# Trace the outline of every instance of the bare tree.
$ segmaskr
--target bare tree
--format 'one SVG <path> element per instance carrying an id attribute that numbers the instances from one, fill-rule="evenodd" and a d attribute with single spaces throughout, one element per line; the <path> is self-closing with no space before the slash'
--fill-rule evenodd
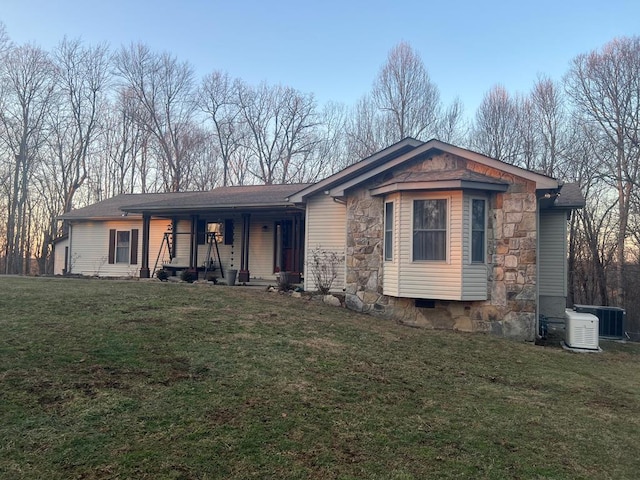
<path id="1" fill-rule="evenodd" d="M 390 51 L 386 61 L 373 85 L 372 97 L 376 106 L 383 114 L 389 134 L 387 140 L 391 143 L 407 137 L 413 137 L 419 139 L 426 139 L 436 133 L 441 106 L 439 90 L 436 85 L 432 82 L 421 58 L 408 43 L 401 42 Z"/>
<path id="2" fill-rule="evenodd" d="M 8 156 L 7 163 L 10 180 L 6 184 L 6 212 L 5 273 L 21 273 L 29 271 L 24 262 L 28 263 L 31 255 L 28 239 L 28 211 L 29 189 L 35 165 L 39 158 L 39 152 L 44 136 L 43 127 L 46 115 L 53 93 L 52 70 L 50 61 L 46 52 L 34 46 L 26 45 L 19 47 L 10 48 L 0 66 L 2 106 L 0 110 L 0 140 L 3 144 L 3 150 Z"/>
<path id="3" fill-rule="evenodd" d="M 108 111 L 103 117 L 103 130 L 99 169 L 92 174 L 95 194 L 100 199 L 123 193 L 143 192 L 143 193 L 156 191 L 155 170 L 152 159 L 148 158 L 146 146 L 150 140 L 150 134 L 141 118 L 145 118 L 145 112 L 141 107 L 134 94 L 127 88 L 121 88 L 116 93 L 116 98 L 114 102 L 110 103 Z"/>
<path id="4" fill-rule="evenodd" d="M 198 105 L 201 110 L 208 115 L 214 126 L 214 137 L 217 145 L 217 149 L 222 161 L 223 178 L 222 185 L 226 186 L 230 184 L 229 171 L 230 165 L 234 160 L 235 155 L 240 151 L 244 140 L 244 131 L 242 127 L 241 116 L 242 111 L 239 102 L 239 91 L 240 85 L 238 81 L 233 81 L 228 74 L 220 72 L 213 72 L 204 78 L 198 93 Z"/>
<path id="5" fill-rule="evenodd" d="M 62 118 L 57 118 L 55 124 L 65 131 L 57 134 L 65 136 L 63 143 L 67 148 L 64 157 L 58 157 L 61 177 L 65 194 L 63 211 L 68 212 L 72 208 L 74 195 L 87 179 L 88 173 L 88 161 L 92 147 L 99 133 L 98 126 L 110 80 L 110 54 L 106 45 L 85 48 L 79 40 L 69 40 L 65 38 L 54 52 L 57 85 L 62 106 L 57 112 Z"/>
<path id="6" fill-rule="evenodd" d="M 460 99 L 456 98 L 442 113 L 437 122 L 435 136 L 440 140 L 455 145 L 462 146 L 466 144 L 468 135 L 469 128 L 464 116 L 464 107 Z"/>
<path id="7" fill-rule="evenodd" d="M 518 107 L 516 102 L 508 93 L 504 87 L 497 85 L 490 90 L 484 97 L 477 111 L 472 132 L 471 143 L 476 150 L 490 157 L 510 163 L 516 163 L 520 150 L 518 131 Z"/>
<path id="8" fill-rule="evenodd" d="M 243 121 L 248 131 L 246 138 L 245 145 L 252 155 L 254 162 L 250 167 L 252 173 L 258 180 L 267 184 L 289 182 L 292 174 L 296 171 L 296 164 L 305 160 L 314 149 L 318 141 L 316 131 L 318 124 L 315 101 L 312 95 L 305 95 L 289 87 L 277 86 L 271 87 L 263 83 L 255 89 L 244 84 L 238 88 L 238 92 Z"/>
<path id="9" fill-rule="evenodd" d="M 538 131 L 539 147 L 538 153 L 539 159 L 537 168 L 547 175 L 552 176 L 559 176 L 559 172 L 562 167 L 562 162 L 567 150 L 567 136 L 568 120 L 561 91 L 553 81 L 547 77 L 540 77 L 535 83 L 530 97 L 534 108 Z"/>
<path id="10" fill-rule="evenodd" d="M 385 147 L 385 135 L 383 131 L 383 123 L 378 115 L 377 108 L 369 96 L 363 96 L 351 110 L 346 122 L 346 162 L 347 166 L 371 155 Z"/>
<path id="11" fill-rule="evenodd" d="M 165 188 L 170 191 L 181 191 L 185 185 L 184 175 L 188 168 L 186 157 L 186 145 L 182 143 L 186 136 L 185 131 L 191 130 L 191 123 L 195 109 L 194 94 L 193 69 L 187 62 L 182 63 L 168 53 L 154 54 L 146 45 L 137 44 L 120 50 L 115 59 L 116 70 L 125 85 L 135 96 L 145 113 L 140 119 L 153 137 L 162 161 L 159 166 L 164 175 Z"/>
<path id="12" fill-rule="evenodd" d="M 9 48 L 11 44 L 10 40 L 7 33 L 6 32 L 6 28 L 4 24 L 0 20 L 0 58 L 1 58 L 5 55 Z"/>
<path id="13" fill-rule="evenodd" d="M 640 124 L 640 37 L 615 39 L 600 50 L 578 56 L 573 61 L 566 79 L 567 92 L 584 121 L 595 126 L 591 140 L 596 146 L 593 150 L 598 156 L 599 162 L 607 167 L 606 178 L 616 192 L 617 214 L 617 263 L 614 297 L 618 305 L 624 305 L 624 269 L 631 200 L 639 181 L 640 158 L 640 145 L 638 135 Z"/>
<path id="14" fill-rule="evenodd" d="M 346 137 L 345 133 L 347 122 L 347 108 L 343 103 L 329 102 L 323 106 L 321 114 L 320 127 L 320 139 L 316 151 L 317 163 L 314 167 L 317 172 L 313 175 L 307 175 L 305 179 L 314 181 L 323 176 L 327 176 L 344 168 L 348 165 L 347 162 Z"/>

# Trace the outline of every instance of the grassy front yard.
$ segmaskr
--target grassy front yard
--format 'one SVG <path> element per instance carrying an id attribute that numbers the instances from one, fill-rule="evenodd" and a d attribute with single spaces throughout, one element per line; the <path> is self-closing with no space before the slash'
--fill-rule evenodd
<path id="1" fill-rule="evenodd" d="M 112 281 L 3 277 L 0 286 L 0 479 L 134 478 L 316 479 L 528 478 L 638 478 L 640 474 L 640 345 L 606 343 L 603 354 L 572 354 L 555 347 L 540 347 L 484 336 L 414 329 L 303 299 L 241 288 Z"/>

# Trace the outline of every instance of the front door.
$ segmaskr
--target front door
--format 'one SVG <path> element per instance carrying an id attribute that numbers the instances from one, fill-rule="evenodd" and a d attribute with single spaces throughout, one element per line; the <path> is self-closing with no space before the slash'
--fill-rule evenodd
<path id="1" fill-rule="evenodd" d="M 284 219 L 275 223 L 275 253 L 274 257 L 275 261 L 274 270 L 276 272 L 284 271 L 301 273 L 302 267 L 303 237 L 303 222 L 301 216 L 297 215 L 292 218 Z"/>

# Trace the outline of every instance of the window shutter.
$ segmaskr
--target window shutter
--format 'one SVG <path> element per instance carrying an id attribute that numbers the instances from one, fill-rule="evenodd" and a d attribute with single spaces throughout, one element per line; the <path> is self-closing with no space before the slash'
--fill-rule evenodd
<path id="1" fill-rule="evenodd" d="M 234 228 L 234 224 L 233 219 L 225 219 L 224 226 L 224 244 L 227 245 L 233 245 Z"/>
<path id="2" fill-rule="evenodd" d="M 197 225 L 197 239 L 198 245 L 202 245 L 207 243 L 206 240 L 206 236 L 207 222 L 204 220 L 198 220 Z"/>
<path id="3" fill-rule="evenodd" d="M 135 265 L 137 264 L 138 236 L 139 229 L 131 229 L 130 250 L 130 264 Z"/>
<path id="4" fill-rule="evenodd" d="M 116 230 L 114 229 L 110 229 L 109 232 L 109 236 L 108 259 L 108 263 L 110 264 L 114 264 L 115 262 L 115 252 L 116 234 Z"/>

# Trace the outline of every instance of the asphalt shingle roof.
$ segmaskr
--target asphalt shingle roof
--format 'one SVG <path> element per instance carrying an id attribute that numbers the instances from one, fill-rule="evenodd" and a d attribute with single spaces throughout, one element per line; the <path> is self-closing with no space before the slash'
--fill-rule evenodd
<path id="1" fill-rule="evenodd" d="M 291 203 L 286 199 L 291 195 L 309 186 L 309 184 L 257 185 L 220 187 L 206 192 L 149 193 L 143 194 L 121 194 L 109 199 L 81 208 L 73 210 L 59 217 L 67 220 L 113 218 L 121 217 L 126 212 L 135 215 L 145 211 L 178 210 L 216 208 L 285 206 Z"/>
<path id="2" fill-rule="evenodd" d="M 310 184 L 279 184 L 277 185 L 255 185 L 220 187 L 207 192 L 199 192 L 177 197 L 169 197 L 155 201 L 135 201 L 127 205 L 123 203 L 123 210 L 134 212 L 165 210 L 179 210 L 223 207 L 261 207 L 268 206 L 289 205 L 288 197 L 294 193 L 306 187 Z"/>
<path id="3" fill-rule="evenodd" d="M 582 208 L 585 206 L 586 202 L 578 183 L 566 183 L 561 186 L 560 193 L 556 198 L 554 205 L 555 207 L 566 208 Z"/>
<path id="4" fill-rule="evenodd" d="M 165 199 L 182 197 L 193 195 L 200 192 L 181 192 L 177 193 L 156 193 L 134 194 L 121 194 L 82 208 L 75 209 L 61 216 L 62 219 L 91 219 L 104 218 L 121 217 L 123 213 L 121 207 L 135 203 L 144 203 L 160 201 Z"/>

